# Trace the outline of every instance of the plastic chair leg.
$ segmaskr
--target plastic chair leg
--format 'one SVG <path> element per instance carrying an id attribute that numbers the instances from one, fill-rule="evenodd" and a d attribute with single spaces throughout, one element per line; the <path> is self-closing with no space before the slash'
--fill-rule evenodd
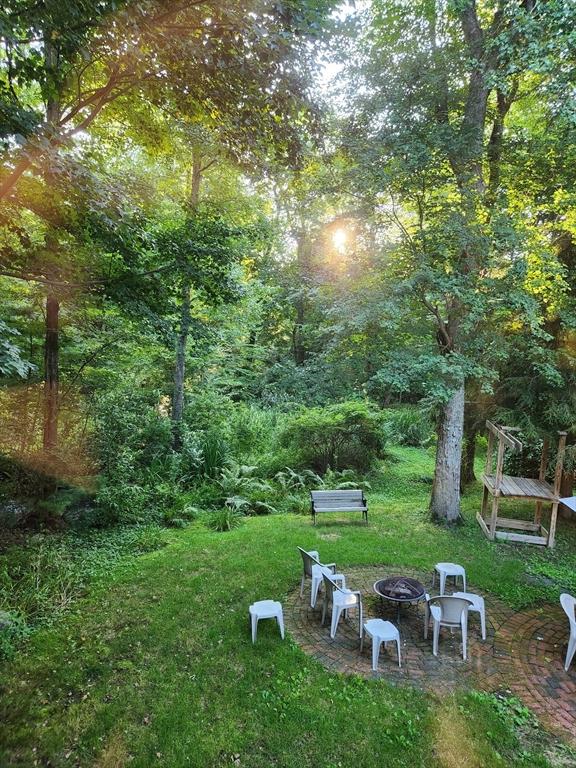
<path id="1" fill-rule="evenodd" d="M 400 644 L 400 640 L 398 637 L 396 640 L 397 649 L 398 661 L 399 668 L 401 668 L 401 655 Z"/>
<path id="2" fill-rule="evenodd" d="M 465 572 L 462 576 L 463 584 L 463 591 L 466 592 L 467 590 L 466 577 Z"/>
<path id="3" fill-rule="evenodd" d="M 427 639 L 428 635 L 428 631 L 430 619 L 430 610 L 428 602 L 427 601 L 425 607 L 424 630 L 424 639 Z"/>
<path id="4" fill-rule="evenodd" d="M 310 604 L 313 609 L 316 606 L 317 598 L 320 586 L 320 581 L 318 578 L 312 577 L 311 593 Z"/>
<path id="5" fill-rule="evenodd" d="M 373 638 L 372 643 L 372 670 L 377 672 L 381 642 L 378 638 Z"/>
<path id="6" fill-rule="evenodd" d="M 342 609 L 341 607 L 333 605 L 332 612 L 332 616 L 330 637 L 333 639 L 335 636 L 339 620 L 341 615 Z"/>
<path id="7" fill-rule="evenodd" d="M 281 638 L 284 639 L 284 628 L 283 613 L 279 613 L 277 616 L 277 621 L 279 626 Z"/>
<path id="8" fill-rule="evenodd" d="M 576 652 L 576 635 L 572 635 L 569 640 L 568 646 L 565 663 L 565 670 L 568 671 L 568 669 Z"/>
<path id="9" fill-rule="evenodd" d="M 445 572 L 441 572 L 440 575 L 440 594 L 442 597 L 445 593 L 446 575 L 446 573 Z"/>
<path id="10" fill-rule="evenodd" d="M 301 579 L 300 592 L 300 597 L 302 598 L 303 596 L 305 580 L 305 575 L 303 574 Z"/>
<path id="11" fill-rule="evenodd" d="M 436 656 L 438 655 L 438 643 L 439 639 L 440 623 L 434 619 L 433 634 L 433 655 Z"/>
<path id="12" fill-rule="evenodd" d="M 463 660 L 466 661 L 467 659 L 467 622 L 465 612 L 464 614 L 461 627 L 462 631 L 462 640 L 463 656 Z"/>
<path id="13" fill-rule="evenodd" d="M 486 623 L 485 610 L 482 606 L 482 608 L 480 612 L 481 630 L 482 634 L 482 640 L 486 640 Z"/>
<path id="14" fill-rule="evenodd" d="M 252 643 L 254 644 L 256 640 L 257 632 L 257 625 L 258 619 L 256 615 L 252 613 L 251 617 L 252 639 Z"/>

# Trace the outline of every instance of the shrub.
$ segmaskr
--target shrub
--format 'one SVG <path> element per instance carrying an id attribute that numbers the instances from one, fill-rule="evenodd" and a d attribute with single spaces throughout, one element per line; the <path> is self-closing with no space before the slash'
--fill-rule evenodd
<path id="1" fill-rule="evenodd" d="M 385 433 L 390 442 L 400 445 L 415 447 L 427 447 L 432 444 L 435 439 L 435 433 L 433 424 L 428 413 L 414 406 L 405 406 L 386 410 L 382 420 Z"/>
<path id="2" fill-rule="evenodd" d="M 230 447 L 228 442 L 222 435 L 215 431 L 208 431 L 202 437 L 200 441 L 200 453 L 201 455 L 199 467 L 201 472 L 207 477 L 215 478 L 228 463 L 230 459 Z"/>
<path id="3" fill-rule="evenodd" d="M 207 517 L 206 523 L 209 528 L 214 531 L 223 532 L 230 531 L 240 526 L 244 519 L 244 515 L 236 509 L 229 507 L 225 507 L 209 514 Z"/>
<path id="4" fill-rule="evenodd" d="M 350 401 L 332 405 L 325 408 L 308 408 L 289 420 L 281 436 L 282 443 L 293 450 L 296 467 L 307 467 L 324 474 L 329 467 L 335 470 L 351 468 L 361 471 L 368 470 L 376 458 L 382 455 L 384 444 L 381 426 L 381 417 L 374 406 L 365 402 Z"/>
<path id="5" fill-rule="evenodd" d="M 117 523 L 137 523 L 162 520 L 167 511 L 181 506 L 182 488 L 198 475 L 205 458 L 200 438 L 184 423 L 180 430 L 182 450 L 176 453 L 172 447 L 172 424 L 160 405 L 161 399 L 157 391 L 131 391 L 111 392 L 98 399 L 95 408 L 95 447 L 101 467 L 101 478 L 96 507 L 98 514 L 95 521 L 102 525 Z"/>
<path id="6" fill-rule="evenodd" d="M 104 477 L 96 498 L 99 512 L 98 521 L 100 525 L 109 525 L 117 523 L 126 524 L 140 523 L 148 519 L 155 519 L 158 515 L 156 509 L 150 507 L 150 495 L 148 490 L 138 485 L 124 483 L 121 478 L 111 477 Z"/>
<path id="7" fill-rule="evenodd" d="M 277 414 L 271 409 L 262 409 L 255 406 L 239 403 L 236 408 L 229 422 L 230 441 L 236 456 L 250 456 L 263 451 L 273 442 L 277 426 Z"/>
<path id="8" fill-rule="evenodd" d="M 223 499 L 222 489 L 213 481 L 207 478 L 204 478 L 186 492 L 184 496 L 186 504 L 199 509 L 208 509 L 221 506 Z"/>
<path id="9" fill-rule="evenodd" d="M 505 473 L 513 476 L 538 477 L 543 446 L 543 441 L 535 439 L 528 440 L 521 438 L 524 449 L 520 452 L 513 452 L 508 449 L 505 453 L 503 468 Z M 547 472 L 556 460 L 556 447 L 553 442 L 548 451 L 548 463 Z M 494 451 L 494 456 L 496 455 L 496 451 Z"/>

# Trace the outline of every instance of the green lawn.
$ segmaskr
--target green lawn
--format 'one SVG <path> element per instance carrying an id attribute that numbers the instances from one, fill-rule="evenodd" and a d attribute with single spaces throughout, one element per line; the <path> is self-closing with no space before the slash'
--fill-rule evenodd
<path id="1" fill-rule="evenodd" d="M 1 675 L 0 766 L 199 766 L 296 767 L 447 766 L 547 766 L 551 745 L 522 712 L 514 718 L 522 726 L 522 738 L 508 726 L 490 697 L 471 694 L 441 701 L 413 690 L 329 673 L 288 640 L 282 643 L 271 621 L 261 624 L 256 647 L 250 643 L 247 608 L 254 599 L 282 596 L 299 582 L 301 566 L 295 546 L 314 547 L 341 568 L 359 564 L 396 563 L 429 570 L 438 559 L 464 562 L 471 582 L 517 605 L 543 599 L 555 599 L 576 571 L 574 526 L 560 520 L 558 549 L 551 553 L 488 543 L 473 520 L 479 497 L 477 487 L 465 498 L 466 523 L 451 532 L 432 525 L 425 514 L 432 464 L 430 455 L 418 449 L 396 450 L 400 461 L 385 465 L 382 485 L 371 495 L 370 526 L 326 518 L 314 529 L 307 517 L 273 516 L 247 519 L 240 529 L 227 533 L 211 533 L 199 523 L 184 530 L 167 532 L 167 547 L 138 558 L 128 567 L 114 569 L 56 625 L 36 632 L 25 651 L 5 665 Z"/>

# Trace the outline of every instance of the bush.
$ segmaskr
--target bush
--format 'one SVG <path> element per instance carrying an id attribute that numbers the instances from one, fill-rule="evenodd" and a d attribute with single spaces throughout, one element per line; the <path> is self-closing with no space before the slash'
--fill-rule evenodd
<path id="1" fill-rule="evenodd" d="M 172 448 L 172 424 L 160 406 L 161 399 L 158 392 L 140 391 L 120 391 L 102 396 L 96 403 L 94 444 L 101 467 L 100 487 L 97 496 L 97 521 L 100 525 L 161 521 L 168 510 L 181 506 L 182 489 L 199 475 L 201 466 L 205 459 L 205 449 L 198 436 L 183 424 L 180 431 L 182 450 L 176 453 Z"/>
<path id="2" fill-rule="evenodd" d="M 240 526 L 244 519 L 244 515 L 236 509 L 229 507 L 225 507 L 211 513 L 207 516 L 206 523 L 209 528 L 214 531 L 223 532 L 230 531 Z"/>
<path id="3" fill-rule="evenodd" d="M 414 406 L 404 406 L 386 410 L 383 417 L 383 427 L 388 440 L 393 443 L 400 445 L 414 447 L 427 447 L 435 441 L 435 432 L 433 424 L 428 413 Z"/>
<path id="4" fill-rule="evenodd" d="M 351 468 L 361 471 L 369 470 L 375 459 L 382 455 L 384 444 L 380 415 L 374 406 L 365 402 L 350 401 L 329 406 L 325 408 L 310 408 L 289 419 L 281 437 L 282 443 L 294 451 L 295 466 L 309 468 L 324 474 L 329 468 L 336 470 Z"/>
<path id="5" fill-rule="evenodd" d="M 249 456 L 263 452 L 274 440 L 277 424 L 277 414 L 271 409 L 264 409 L 251 405 L 239 403 L 236 408 L 229 422 L 230 440 L 234 454 L 238 456 Z"/>
<path id="6" fill-rule="evenodd" d="M 543 440 L 528 440 L 521 438 L 524 450 L 514 453 L 508 449 L 505 453 L 503 467 L 505 473 L 513 476 L 530 477 L 538 478 L 543 446 Z M 553 442 L 548 451 L 548 463 L 547 472 L 554 465 L 556 457 L 556 447 Z M 494 456 L 498 453 L 494 450 Z"/>
<path id="7" fill-rule="evenodd" d="M 207 477 L 215 478 L 224 468 L 229 462 L 231 453 L 228 441 L 219 433 L 215 431 L 208 431 L 202 437 L 200 441 L 200 453 L 201 457 L 199 467 L 201 472 Z"/>

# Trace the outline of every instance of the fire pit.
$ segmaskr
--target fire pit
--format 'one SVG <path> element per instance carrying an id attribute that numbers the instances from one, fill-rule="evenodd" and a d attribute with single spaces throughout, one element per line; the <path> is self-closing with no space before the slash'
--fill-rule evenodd
<path id="1" fill-rule="evenodd" d="M 406 603 L 418 602 L 426 598 L 425 588 L 420 582 L 413 578 L 401 576 L 395 576 L 380 580 L 374 583 L 374 592 L 384 599 L 397 603 L 397 622 L 400 618 L 400 608 L 401 604 Z"/>

